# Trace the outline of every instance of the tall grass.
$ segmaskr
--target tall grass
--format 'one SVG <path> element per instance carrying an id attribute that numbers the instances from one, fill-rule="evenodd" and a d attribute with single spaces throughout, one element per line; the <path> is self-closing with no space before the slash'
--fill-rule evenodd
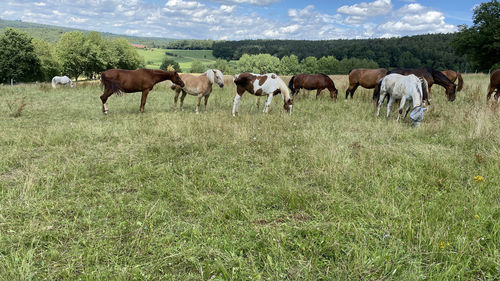
<path id="1" fill-rule="evenodd" d="M 292 116 L 283 114 L 281 97 L 274 98 L 270 113 L 266 115 L 256 108 L 256 98 L 248 94 L 243 97 L 238 118 L 230 117 L 234 87 L 228 82 L 223 89 L 215 88 L 209 100 L 207 113 L 194 114 L 196 98 L 187 96 L 183 112 L 173 112 L 173 92 L 163 83 L 149 94 L 144 115 L 139 113 L 140 93 L 109 98 L 110 115 L 102 115 L 99 96 L 103 91 L 94 84 L 53 90 L 45 85 L 0 86 L 0 101 L 26 96 L 26 105 L 21 116 L 14 118 L 5 104 L 0 104 L 0 280 L 74 280 L 78 279 L 173 280 L 294 280 L 379 279 L 402 280 L 498 279 L 500 275 L 499 253 L 500 237 L 500 118 L 496 107 L 484 104 L 488 76 L 466 75 L 464 89 L 453 103 L 446 101 L 443 88 L 435 85 L 431 94 L 433 105 L 419 128 L 413 128 L 408 120 L 397 124 L 395 110 L 390 119 L 376 118 L 369 90 L 357 90 L 353 100 L 342 100 L 348 79 L 344 76 L 334 76 L 339 93 L 339 102 L 332 102 L 326 93 L 317 100 L 306 92 L 298 95 Z"/>

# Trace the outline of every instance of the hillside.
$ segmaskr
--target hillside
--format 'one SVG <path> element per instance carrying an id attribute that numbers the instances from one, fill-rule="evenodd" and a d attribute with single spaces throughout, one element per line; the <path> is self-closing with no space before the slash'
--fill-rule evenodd
<path id="1" fill-rule="evenodd" d="M 33 36 L 31 37 L 42 39 L 53 43 L 58 41 L 63 33 L 74 31 L 81 31 L 85 33 L 89 32 L 91 30 L 87 30 L 49 25 L 33 23 L 0 19 L 0 33 L 4 28 L 10 27 L 22 30 Z M 177 40 L 171 38 L 143 37 L 122 35 L 104 32 L 100 32 L 103 37 L 108 38 L 126 38 L 130 43 L 145 45 L 149 47 L 159 47 L 164 46 L 168 43 Z"/>

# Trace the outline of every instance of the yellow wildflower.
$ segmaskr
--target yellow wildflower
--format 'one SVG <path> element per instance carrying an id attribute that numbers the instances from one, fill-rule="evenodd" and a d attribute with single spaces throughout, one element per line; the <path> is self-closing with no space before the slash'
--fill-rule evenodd
<path id="1" fill-rule="evenodd" d="M 479 219 L 481 217 L 477 214 L 476 214 L 473 216 L 477 219 Z"/>
<path id="2" fill-rule="evenodd" d="M 474 179 L 475 182 L 483 182 L 485 180 L 482 176 L 478 175 L 479 176 L 475 176 Z"/>

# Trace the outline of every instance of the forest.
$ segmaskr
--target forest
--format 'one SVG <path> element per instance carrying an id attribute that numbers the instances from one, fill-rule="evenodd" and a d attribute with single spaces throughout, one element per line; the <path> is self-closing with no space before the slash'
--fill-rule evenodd
<path id="1" fill-rule="evenodd" d="M 343 40 L 328 40 L 318 41 L 296 40 L 253 40 L 231 41 L 218 41 L 213 43 L 213 56 L 229 60 L 237 60 L 244 54 L 257 54 L 266 53 L 280 58 L 294 54 L 301 60 L 311 56 L 317 58 L 332 56 L 339 60 L 346 58 L 354 58 L 372 60 L 376 62 L 379 66 L 384 68 L 399 67 L 409 68 L 427 66 L 438 69 L 453 69 L 463 72 L 470 72 L 474 71 L 464 57 L 456 56 L 450 44 L 456 34 L 429 34 L 408 37 L 381 39 Z"/>

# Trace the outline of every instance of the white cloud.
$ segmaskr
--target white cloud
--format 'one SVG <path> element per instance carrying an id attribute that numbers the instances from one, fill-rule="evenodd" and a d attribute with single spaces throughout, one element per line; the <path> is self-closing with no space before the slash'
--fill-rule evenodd
<path id="1" fill-rule="evenodd" d="M 262 6 L 268 5 L 274 3 L 281 1 L 279 0 L 212 0 L 211 2 L 219 3 L 224 4 L 248 4 Z"/>
<path id="2" fill-rule="evenodd" d="M 392 5 L 391 0 L 375 0 L 377 1 L 366 3 L 368 2 L 364 2 L 356 4 L 349 6 L 345 5 L 337 9 L 337 12 L 341 14 L 348 15 L 347 21 L 345 22 L 352 23 L 359 23 L 366 20 L 370 17 L 374 17 L 379 16 L 386 15 L 390 13 L 392 9 Z"/>

